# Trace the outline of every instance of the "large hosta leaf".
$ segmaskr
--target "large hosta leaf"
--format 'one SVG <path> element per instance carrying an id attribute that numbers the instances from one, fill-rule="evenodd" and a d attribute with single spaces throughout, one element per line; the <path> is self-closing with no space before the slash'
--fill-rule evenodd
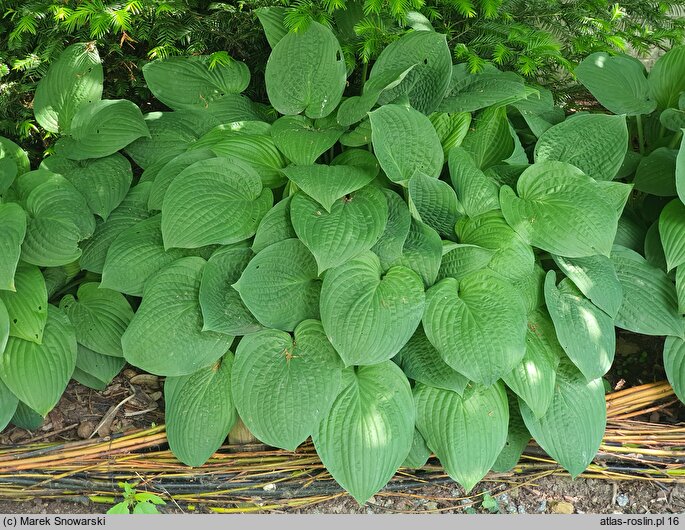
<path id="1" fill-rule="evenodd" d="M 409 193 L 410 205 L 421 220 L 446 238 L 454 238 L 454 227 L 462 209 L 457 199 L 454 189 L 445 182 L 441 180 L 429 177 L 422 173 L 416 173 L 409 181 Z"/>
<path id="2" fill-rule="evenodd" d="M 612 262 L 607 256 L 598 255 L 581 258 L 566 258 L 553 255 L 553 260 L 561 270 L 591 302 L 614 319 L 623 301 L 623 291 Z"/>
<path id="3" fill-rule="evenodd" d="M 370 251 L 327 272 L 324 279 L 321 294 L 321 318 L 327 335 L 347 366 L 376 364 L 392 358 L 410 338 L 420 322 L 425 302 L 422 281 L 417 274 L 405 267 L 393 267 L 384 273 L 378 257 Z"/>
<path id="4" fill-rule="evenodd" d="M 205 148 L 200 148 L 187 151 L 180 154 L 164 164 L 159 170 L 153 182 L 149 197 L 148 206 L 150 210 L 162 210 L 165 195 L 170 185 L 178 175 L 196 162 L 208 160 L 216 157 L 215 153 L 209 149 Z"/>
<path id="5" fill-rule="evenodd" d="M 311 118 L 325 117 L 336 108 L 342 96 L 346 82 L 346 66 L 340 45 L 331 30 L 316 22 L 312 22 L 305 31 L 287 33 L 273 49 L 266 66 L 265 77 L 266 87 L 270 102 L 280 114 L 293 115 L 302 113 Z"/>
<path id="6" fill-rule="evenodd" d="M 189 375 L 167 378 L 164 386 L 166 409 L 166 431 L 170 447 L 176 457 L 186 465 L 197 467 L 203 465 L 221 445 L 238 418 L 231 391 L 231 380 L 234 362 L 233 354 L 229 351 L 217 362 L 210 366 L 204 367 Z"/>
<path id="7" fill-rule="evenodd" d="M 409 454 L 406 458 L 401 467 L 416 469 L 423 467 L 427 462 L 431 454 L 431 451 L 428 447 L 421 433 L 415 427 L 414 432 L 414 436 L 411 450 Z"/>
<path id="8" fill-rule="evenodd" d="M 25 212 L 18 204 L 12 203 L 0 204 L 0 290 L 8 290 L 12 291 L 16 290 L 14 277 L 21 251 L 21 245 L 25 236 L 27 225 L 27 220 Z"/>
<path id="9" fill-rule="evenodd" d="M 681 401 L 685 401 L 685 341 L 680 337 L 667 337 L 664 345 L 663 356 L 664 366 L 668 380 L 677 395 Z"/>
<path id="10" fill-rule="evenodd" d="M 102 355 L 91 350 L 80 344 L 78 344 L 76 364 L 76 368 L 72 377 L 81 383 L 91 388 L 98 390 L 104 390 L 119 373 L 126 363 L 125 359 L 121 357 L 114 357 L 110 355 Z"/>
<path id="11" fill-rule="evenodd" d="M 668 271 L 685 263 L 685 205 L 678 199 L 674 199 L 665 206 L 660 215 L 659 220 L 659 233 L 666 259 Z"/>
<path id="12" fill-rule="evenodd" d="M 648 80 L 652 97 L 657 101 L 659 109 L 664 109 L 670 107 L 677 107 L 682 92 L 685 91 L 685 46 L 681 46 L 674 47 L 658 59 L 651 69 Z"/>
<path id="13" fill-rule="evenodd" d="M 6 345 L 10 335 L 10 318 L 5 304 L 0 297 L 0 352 L 4 351 Z"/>
<path id="14" fill-rule="evenodd" d="M 15 413 L 18 403 L 18 399 L 7 387 L 0 378 L 0 431 L 4 430 L 11 420 Z"/>
<path id="15" fill-rule="evenodd" d="M 585 470 L 595 456 L 603 438 L 606 424 L 606 406 L 604 396 L 604 389 L 601 378 L 589 382 L 570 361 L 563 359 L 558 368 L 554 396 L 552 402 L 547 411 L 541 418 L 537 418 L 525 403 L 520 403 L 521 413 L 527 427 L 531 434 L 544 450 L 568 471 L 574 478 Z"/>
<path id="16" fill-rule="evenodd" d="M 378 255 L 384 268 L 388 268 L 393 263 L 401 257 L 404 244 L 407 239 L 413 220 L 407 205 L 401 197 L 393 191 L 388 189 L 383 189 L 386 199 L 388 207 L 388 214 L 385 229 L 382 235 L 372 248 L 373 252 Z M 440 241 L 440 246 L 442 249 L 442 244 Z"/>
<path id="17" fill-rule="evenodd" d="M 403 266 L 411 269 L 421 277 L 426 288 L 431 286 L 435 282 L 440 266 L 442 251 L 442 242 L 439 235 L 433 228 L 422 222 L 411 218 L 409 231 L 403 243 L 400 256 L 387 266 Z"/>
<path id="18" fill-rule="evenodd" d="M 139 107 L 127 100 L 100 100 L 81 106 L 74 116 L 72 120 L 68 135 L 57 141 L 55 148 L 57 152 L 72 160 L 85 160 L 91 158 L 105 157 L 115 153 L 140 137 L 149 137 L 150 133 Z"/>
<path id="19" fill-rule="evenodd" d="M 84 283 L 79 288 L 75 299 L 73 295 L 66 295 L 60 302 L 60 307 L 69 318 L 75 329 L 78 342 L 96 353 L 118 357 L 123 357 L 121 338 L 134 315 L 133 310 L 124 296 L 116 291 L 101 288 L 99 283 Z"/>
<path id="20" fill-rule="evenodd" d="M 591 179 L 574 167 L 565 162 L 551 162 L 537 163 L 523 172 L 517 183 L 518 197 L 510 187 L 504 185 L 499 192 L 502 211 L 509 225 L 529 244 L 558 255 L 568 257 L 584 257 L 599 254 L 608 255 L 612 246 L 620 214 L 613 208 L 600 187 Z"/>
<path id="21" fill-rule="evenodd" d="M 469 153 L 462 148 L 458 147 L 452 149 L 449 154 L 449 169 L 452 185 L 465 212 L 470 217 L 474 217 L 482 213 L 500 208 L 499 199 L 499 187 L 495 181 L 484 174 L 478 167 Z"/>
<path id="22" fill-rule="evenodd" d="M 593 304 L 567 279 L 562 280 L 557 288 L 555 284 L 555 272 L 549 271 L 545 280 L 545 300 L 554 324 L 559 342 L 570 359 L 589 381 L 603 376 L 610 368 L 614 359 L 615 345 L 614 320 Z"/>
<path id="23" fill-rule="evenodd" d="M 542 310 L 536 310 L 528 315 L 528 328 L 526 336 L 526 351 L 524 357 L 511 373 L 503 377 L 504 383 L 523 399 L 537 417 L 542 416 L 548 408 L 553 396 L 557 367 L 560 359 L 563 355 L 563 351 L 558 341 L 552 321 L 547 313 Z"/>
<path id="24" fill-rule="evenodd" d="M 331 211 L 335 202 L 347 195 L 362 188 L 371 182 L 375 177 L 374 173 L 365 168 L 348 165 L 291 165 L 284 169 L 283 173 L 303 191 L 321 205 L 327 212 Z"/>
<path id="25" fill-rule="evenodd" d="M 483 170 L 507 160 L 514 152 L 515 144 L 511 127 L 507 118 L 506 107 L 492 107 L 487 109 L 480 115 L 473 128 L 469 130 L 460 146 L 470 154 L 477 167 Z"/>
<path id="26" fill-rule="evenodd" d="M 248 165 L 237 160 L 219 157 L 194 163 L 179 174 L 170 185 L 165 195 L 162 210 L 162 231 L 165 248 L 196 248 L 212 244 L 229 244 L 244 240 L 254 235 L 261 219 L 273 204 L 273 195 L 270 189 L 264 189 L 259 175 Z"/>
<path id="27" fill-rule="evenodd" d="M 623 302 L 615 320 L 615 326 L 638 333 L 657 336 L 666 335 L 671 335 L 683 337 L 684 331 L 678 311 L 677 294 L 673 283 L 663 271 L 650 264 L 638 253 L 627 248 L 615 246 L 611 256 L 616 272 L 623 289 Z"/>
<path id="28" fill-rule="evenodd" d="M 15 178 L 29 171 L 30 169 L 30 163 L 27 152 L 14 142 L 4 137 L 0 136 L 0 196 L 8 190 Z"/>
<path id="29" fill-rule="evenodd" d="M 628 148 L 628 134 L 625 117 L 600 114 L 585 114 L 572 117 L 548 129 L 540 138 L 535 147 L 535 161 L 560 161 L 572 164 L 596 180 L 613 180 L 621 166 Z"/>
<path id="30" fill-rule="evenodd" d="M 238 282 L 233 287 L 239 292 L 243 302 L 260 323 L 267 327 L 291 331 L 305 319 L 319 319 L 319 297 L 321 289 L 321 282 L 318 278 L 317 265 L 314 257 L 303 243 L 297 239 L 287 239 L 268 246 L 257 254 L 249 263 Z"/>
<path id="31" fill-rule="evenodd" d="M 252 247 L 253 252 L 257 253 L 274 243 L 287 239 L 296 238 L 297 236 L 291 222 L 290 205 L 292 198 L 290 195 L 274 205 L 265 215 L 259 225 L 253 240 Z"/>
<path id="32" fill-rule="evenodd" d="M 472 119 L 471 114 L 466 112 L 460 113 L 451 113 L 437 112 L 428 116 L 435 129 L 440 139 L 445 159 L 452 148 L 460 146 L 468 132 Z"/>
<path id="33" fill-rule="evenodd" d="M 509 417 L 507 397 L 503 385 L 498 383 L 491 386 L 472 385 L 465 390 L 463 397 L 454 392 L 419 384 L 415 388 L 414 393 L 417 415 L 417 427 L 425 439 L 427 444 L 440 460 L 448 475 L 461 484 L 468 493 L 485 476 L 495 462 L 506 442 Z"/>
<path id="34" fill-rule="evenodd" d="M 187 257 L 178 260 L 163 269 L 146 285 L 143 301 L 122 338 L 123 353 L 129 363 L 154 374 L 172 376 L 188 375 L 216 361 L 228 350 L 232 341 L 231 336 L 209 331 L 202 331 L 202 315 L 198 297 L 201 278 L 206 262 L 200 257 Z"/>
<path id="35" fill-rule="evenodd" d="M 685 135 L 681 141 L 681 142 L 676 161 L 676 167 L 675 171 L 676 179 L 676 186 L 677 194 L 681 201 L 685 203 Z"/>
<path id="36" fill-rule="evenodd" d="M 406 94 L 412 107 L 425 114 L 433 112 L 438 106 L 446 92 L 450 82 L 452 70 L 451 55 L 444 35 L 435 32 L 423 31 L 416 31 L 407 33 L 384 49 L 375 62 L 371 70 L 370 79 L 391 71 L 403 71 L 413 66 L 399 85 L 382 93 L 378 100 L 379 105 L 384 105 Z"/>
<path id="37" fill-rule="evenodd" d="M 475 245 L 463 244 L 458 244 L 451 248 L 443 255 L 438 276 L 438 280 L 449 277 L 460 280 L 472 273 L 485 268 L 489 263 L 496 251 Z"/>
<path id="38" fill-rule="evenodd" d="M 513 392 L 507 392 L 509 407 L 509 423 L 506 443 L 492 467 L 492 471 L 497 473 L 510 471 L 518 462 L 523 452 L 531 439 L 531 435 L 526 427 L 519 410 L 518 400 Z"/>
<path id="39" fill-rule="evenodd" d="M 46 130 L 55 133 L 68 131 L 73 117 L 81 106 L 97 101 L 101 98 L 103 87 L 103 69 L 97 49 L 93 42 L 73 44 L 65 49 L 56 61 L 52 63 L 48 71 L 38 84 L 33 103 L 34 114 L 38 123 Z"/>
<path id="40" fill-rule="evenodd" d="M 209 56 L 191 56 L 187 57 L 172 57 L 159 61 L 148 62 L 143 68 L 143 74 L 148 87 L 157 99 L 174 110 L 200 108 L 206 107 L 212 102 L 227 94 L 237 94 L 246 89 L 250 80 L 250 73 L 248 67 L 243 62 L 232 60 L 227 63 L 211 65 L 211 60 Z"/>
<path id="41" fill-rule="evenodd" d="M 387 214 L 387 204 L 383 193 L 379 188 L 370 185 L 348 194 L 334 202 L 329 213 L 313 199 L 303 193 L 298 193 L 293 197 L 291 205 L 291 218 L 294 229 L 298 237 L 309 249 L 316 259 L 319 273 L 346 262 L 372 247 L 384 231 Z"/>
<path id="42" fill-rule="evenodd" d="M 409 383 L 399 367 L 390 361 L 375 365 L 351 368 L 343 379 L 343 388 L 336 398 L 329 412 L 312 435 L 315 448 L 326 468 L 337 482 L 361 504 L 387 484 L 408 455 L 412 446 L 415 420 L 415 410 Z"/>
<path id="43" fill-rule="evenodd" d="M 677 172 L 678 154 L 676 150 L 665 147 L 660 147 L 641 159 L 635 173 L 634 185 L 636 190 L 663 197 L 671 197 L 677 194 L 677 187 L 675 176 Z"/>
<path id="44" fill-rule="evenodd" d="M 676 276 L 675 280 L 678 300 L 678 312 L 685 315 L 685 265 L 676 268 Z"/>
<path id="45" fill-rule="evenodd" d="M 472 274 L 460 281 L 450 278 L 443 279 L 426 293 L 426 308 L 423 318 L 423 326 L 427 336 L 449 365 L 472 380 L 487 385 L 510 373 L 522 359 L 525 353 L 527 323 L 526 312 L 523 300 L 514 287 L 492 271 L 484 270 Z"/>
<path id="46" fill-rule="evenodd" d="M 417 172 L 421 172 L 430 177 L 437 177 L 441 173 L 444 157 L 439 139 L 432 124 L 428 118 L 419 112 L 411 108 L 398 105 L 386 105 L 369 114 L 372 131 L 372 140 L 375 153 L 382 168 L 391 181 L 405 185 Z"/>
<path id="47" fill-rule="evenodd" d="M 212 255 L 204 269 L 199 294 L 199 300 L 203 316 L 203 330 L 215 331 L 229 335 L 244 335 L 258 331 L 263 328 L 245 306 L 241 299 L 239 294 L 232 286 L 240 277 L 245 268 L 254 255 L 253 251 L 249 248 L 239 247 L 226 247 L 218 250 Z"/>
<path id="48" fill-rule="evenodd" d="M 0 378 L 13 394 L 35 411 L 44 416 L 55 406 L 65 389 L 75 367 L 77 351 L 75 332 L 67 317 L 57 307 L 49 306 L 47 319 L 41 345 L 11 336 L 4 351 L 0 356 Z"/>
<path id="49" fill-rule="evenodd" d="M 575 68 L 574 72 L 578 79 L 605 108 L 618 115 L 624 114 L 631 115 L 649 114 L 656 109 L 656 102 L 651 99 L 644 66 L 638 59 L 625 55 L 611 56 L 604 52 L 597 52 L 588 56 Z"/>
<path id="50" fill-rule="evenodd" d="M 293 451 L 311 435 L 328 412 L 340 388 L 342 373 L 342 364 L 338 355 L 328 339 L 320 322 L 306 319 L 297 326 L 292 336 L 285 332 L 271 329 L 252 334 L 242 339 L 237 349 L 232 379 L 232 390 L 240 417 L 248 428 L 259 440 L 270 445 Z"/>
<path id="51" fill-rule="evenodd" d="M 468 384 L 468 379 L 445 363 L 440 354 L 430 342 L 426 336 L 422 326 L 419 326 L 414 334 L 400 351 L 397 356 L 396 360 L 402 368 L 407 377 L 421 383 L 438 388 L 454 391 L 461 395 Z"/>
<path id="52" fill-rule="evenodd" d="M 321 124 L 298 114 L 297 116 L 284 116 L 275 121 L 272 126 L 271 134 L 278 149 L 293 163 L 301 165 L 311 165 L 325 152 L 337 142 L 344 130 L 335 124 L 331 125 Z"/>
<path id="53" fill-rule="evenodd" d="M 133 174 L 130 162 L 119 153 L 103 158 L 78 162 L 70 160 L 63 156 L 53 155 L 43 160 L 40 167 L 63 176 L 83 195 L 91 211 L 105 221 L 113 211 L 124 199 L 131 185 Z"/>
<path id="54" fill-rule="evenodd" d="M 15 292 L 7 291 L 0 291 L 0 301 L 3 301 L 9 316 L 9 335 L 40 344 L 42 343 L 43 332 L 48 314 L 48 298 L 45 281 L 38 267 L 20 262 L 17 268 L 14 278 Z"/>

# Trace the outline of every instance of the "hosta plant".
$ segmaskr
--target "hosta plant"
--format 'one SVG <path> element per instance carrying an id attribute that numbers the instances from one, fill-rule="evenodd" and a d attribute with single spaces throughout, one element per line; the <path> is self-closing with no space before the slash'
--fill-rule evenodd
<path id="1" fill-rule="evenodd" d="M 579 114 L 566 119 L 545 89 L 527 86 L 519 76 L 490 69 L 476 76 L 451 60 L 444 36 L 428 30 L 408 33 L 381 52 L 360 94 L 346 94 L 347 72 L 339 43 L 329 29 L 314 22 L 304 31 L 269 36 L 273 49 L 264 74 L 272 112 L 241 95 L 251 81 L 247 65 L 236 61 L 210 69 L 207 57 L 176 58 L 150 63 L 143 71 L 150 90 L 169 110 L 144 114 L 127 101 L 102 101 L 102 67 L 95 48 L 80 43 L 69 48 L 40 84 L 33 105 L 38 122 L 61 136 L 54 153 L 31 172 L 22 149 L 3 139 L 0 163 L 0 393 L 0 425 L 36 426 L 56 403 L 70 378 L 102 389 L 126 362 L 165 378 L 167 435 L 172 450 L 183 463 L 199 467 L 219 447 L 239 417 L 261 442 L 291 451 L 310 437 L 330 474 L 361 503 L 384 486 L 400 466 L 421 467 L 432 451 L 450 475 L 468 491 L 489 471 L 512 468 L 531 436 L 575 477 L 585 469 L 601 444 L 606 418 L 602 378 L 613 364 L 616 328 L 667 337 L 665 362 L 676 391 L 683 397 L 685 334 L 683 281 L 685 148 L 678 149 L 685 74 L 685 48 L 674 48 L 648 74 L 627 58 L 591 56 L 577 74 L 613 114 Z"/>

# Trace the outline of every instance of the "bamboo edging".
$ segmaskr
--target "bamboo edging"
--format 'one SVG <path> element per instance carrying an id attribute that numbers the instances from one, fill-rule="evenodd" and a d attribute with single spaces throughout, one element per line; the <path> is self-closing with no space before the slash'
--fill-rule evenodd
<path id="1" fill-rule="evenodd" d="M 138 488 L 156 493 L 184 511 L 194 511 L 201 505 L 207 510 L 224 513 L 295 509 L 331 500 L 345 495 L 321 463 L 311 443 L 306 443 L 293 452 L 272 449 L 261 445 L 224 445 L 202 468 L 190 468 L 178 462 L 166 446 L 166 434 L 164 425 L 104 438 L 63 443 L 37 443 L 0 447 L 0 499 L 23 501 L 33 499 L 68 499 L 110 504 L 118 501 L 121 491 L 118 482 L 130 482 Z M 685 483 L 685 424 L 660 424 L 634 420 L 638 416 L 665 409 L 676 401 L 672 388 L 665 381 L 627 389 L 607 395 L 607 427 L 602 444 L 594 461 L 581 476 L 596 479 L 657 481 L 663 483 Z M 443 501 L 451 506 L 436 511 L 467 507 L 480 502 L 480 494 L 461 497 L 439 497 L 421 490 L 424 485 L 455 485 L 433 458 L 421 469 L 400 469 L 385 489 L 375 496 L 409 497 Z M 551 475 L 568 475 L 565 471 L 532 443 L 513 470 L 507 473 L 490 473 L 483 482 L 506 482 L 514 489 Z"/>

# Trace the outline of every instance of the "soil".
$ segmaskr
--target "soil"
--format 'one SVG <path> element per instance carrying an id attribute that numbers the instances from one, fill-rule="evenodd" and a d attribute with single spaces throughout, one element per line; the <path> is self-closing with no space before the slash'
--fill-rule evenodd
<path id="1" fill-rule="evenodd" d="M 685 484 L 638 481 L 612 481 L 592 479 L 572 479 L 562 474 L 516 483 L 484 479 L 468 496 L 456 483 L 427 485 L 417 489 L 400 492 L 380 492 L 362 507 L 350 497 L 342 494 L 330 500 L 306 507 L 277 511 L 296 513 L 453 513 L 562 513 L 685 513 Z M 127 367 L 105 391 L 95 391 L 72 381 L 60 402 L 37 431 L 32 432 L 12 426 L 0 434 L 0 446 L 39 441 L 68 441 L 126 431 L 133 428 L 146 428 L 163 422 L 162 380 Z M 607 385 L 614 390 L 665 379 L 661 357 L 663 339 L 633 335 L 619 331 L 616 361 L 611 373 L 606 376 Z M 94 503 L 84 496 L 78 502 L 61 500 L 37 499 L 19 502 L 3 500 L 0 490 L 0 513 L 64 514 L 105 513 L 111 505 Z M 201 506 L 190 507 L 169 502 L 160 508 L 161 513 L 186 513 L 190 511 L 209 513 L 208 508 Z M 673 422 L 685 420 L 685 406 L 657 417 L 649 416 L 651 421 Z"/>

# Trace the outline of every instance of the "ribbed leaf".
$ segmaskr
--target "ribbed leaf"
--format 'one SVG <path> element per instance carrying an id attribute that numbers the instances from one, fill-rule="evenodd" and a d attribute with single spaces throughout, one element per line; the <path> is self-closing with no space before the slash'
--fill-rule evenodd
<path id="1" fill-rule="evenodd" d="M 29 171 L 30 171 L 30 164 L 27 152 L 14 142 L 4 137 L 0 136 L 0 196 L 8 190 L 15 178 Z"/>
<path id="2" fill-rule="evenodd" d="M 368 186 L 344 196 L 333 204 L 329 213 L 317 202 L 303 193 L 299 193 L 294 196 L 291 205 L 291 217 L 293 226 L 298 237 L 309 249 L 316 259 L 319 273 L 330 268 L 335 267 L 359 255 L 373 246 L 382 234 L 385 227 L 387 212 L 386 200 L 380 189 L 374 186 Z"/>
<path id="3" fill-rule="evenodd" d="M 217 157 L 212 150 L 205 148 L 193 149 L 180 154 L 164 164 L 159 170 L 152 184 L 149 196 L 148 207 L 151 210 L 162 210 L 165 195 L 169 187 L 173 181 L 178 175 L 189 167 L 197 162 Z"/>
<path id="4" fill-rule="evenodd" d="M 447 158 L 450 151 L 455 147 L 459 147 L 468 132 L 472 119 L 470 113 L 450 113 L 438 112 L 430 115 L 429 118 L 439 136 L 445 158 Z"/>
<path id="5" fill-rule="evenodd" d="M 245 306 L 241 299 L 239 294 L 232 286 L 239 279 L 247 265 L 254 255 L 252 249 L 240 247 L 230 247 L 217 250 L 211 257 L 205 267 L 202 277 L 199 294 L 199 300 L 203 317 L 203 330 L 214 331 L 230 335 L 246 335 L 258 331 L 263 328 Z"/>
<path id="6" fill-rule="evenodd" d="M 346 66 L 340 45 L 331 30 L 316 22 L 311 22 L 306 30 L 298 32 L 290 32 L 281 38 L 273 49 L 266 66 L 265 79 L 269 100 L 276 110 L 282 114 L 291 115 L 302 113 L 311 118 L 318 118 L 327 116 L 336 108 L 342 96 L 346 82 Z"/>
<path id="7" fill-rule="evenodd" d="M 405 345 L 420 323 L 425 301 L 422 282 L 418 275 L 405 267 L 393 267 L 384 273 L 378 257 L 371 252 L 367 252 L 329 271 L 324 278 L 321 294 L 321 318 L 326 334 L 347 366 L 376 364 L 390 359 Z"/>
<path id="8" fill-rule="evenodd" d="M 393 191 L 388 189 L 383 189 L 386 199 L 388 207 L 388 214 L 384 232 L 371 249 L 374 253 L 378 255 L 385 270 L 393 263 L 401 257 L 404 245 L 409 233 L 413 221 L 407 205 L 402 198 Z"/>
<path id="9" fill-rule="evenodd" d="M 423 467 L 427 462 L 431 454 L 431 450 L 427 446 L 426 442 L 420 432 L 415 427 L 412 447 L 409 454 L 406 458 L 401 467 L 416 469 Z"/>
<path id="10" fill-rule="evenodd" d="M 97 101 L 101 98 L 103 87 L 103 69 L 97 49 L 93 43 L 76 43 L 66 48 L 52 64 L 37 86 L 33 106 L 36 121 L 46 130 L 55 133 L 68 131 L 73 117 L 81 106 Z"/>
<path id="11" fill-rule="evenodd" d="M 579 370 L 568 360 L 562 360 L 558 367 L 554 396 L 551 404 L 544 416 L 536 418 L 526 403 L 520 402 L 521 414 L 530 433 L 545 451 L 575 477 L 584 471 L 595 456 L 603 438 L 606 424 L 606 407 L 602 380 L 598 379 L 588 382 Z"/>
<path id="12" fill-rule="evenodd" d="M 27 227 L 27 220 L 25 212 L 18 204 L 12 203 L 0 204 L 0 290 L 16 291 L 14 278 L 21 251 L 21 245 L 24 239 Z"/>
<path id="13" fill-rule="evenodd" d="M 624 295 L 623 302 L 615 320 L 615 326 L 638 333 L 657 336 L 670 335 L 683 337 L 684 331 L 677 307 L 678 306 L 677 295 L 674 285 L 665 272 L 651 265 L 639 254 L 629 249 L 615 246 L 611 256 L 619 280 L 622 286 Z"/>
<path id="14" fill-rule="evenodd" d="M 676 268 L 676 276 L 675 280 L 678 300 L 678 312 L 681 314 L 685 314 L 685 265 Z"/>
<path id="15" fill-rule="evenodd" d="M 660 215 L 659 220 L 659 233 L 665 254 L 668 271 L 685 263 L 685 205 L 678 199 L 674 199 L 665 206 Z"/>
<path id="16" fill-rule="evenodd" d="M 681 201 L 685 203 L 685 134 L 681 142 L 676 161 L 676 167 L 675 171 L 676 179 L 676 186 L 677 194 Z"/>
<path id="17" fill-rule="evenodd" d="M 442 251 L 442 242 L 438 233 L 425 223 L 412 218 L 409 231 L 403 243 L 402 251 L 399 257 L 387 266 L 403 266 L 411 269 L 419 275 L 423 281 L 426 288 L 431 286 L 435 282 L 440 266 Z"/>
<path id="18" fill-rule="evenodd" d="M 287 239 L 296 238 L 297 236 L 291 222 L 290 207 L 292 197 L 286 197 L 267 212 L 262 219 L 258 227 L 253 240 L 252 249 L 254 253 L 258 253 L 265 248 L 274 243 Z"/>
<path id="19" fill-rule="evenodd" d="M 586 114 L 572 117 L 548 129 L 540 138 L 535 147 L 535 161 L 560 161 L 572 164 L 596 180 L 612 180 L 618 172 L 628 149 L 628 134 L 625 117 L 600 114 Z"/>
<path id="20" fill-rule="evenodd" d="M 343 381 L 344 387 L 335 400 L 330 411 L 312 435 L 315 448 L 326 468 L 337 482 L 344 488 L 361 504 L 386 485 L 408 455 L 412 446 L 415 420 L 415 411 L 410 386 L 402 371 L 391 360 L 380 364 L 351 369 Z"/>
<path id="21" fill-rule="evenodd" d="M 231 392 L 231 379 L 233 368 L 233 354 L 229 351 L 214 365 L 202 368 L 190 375 L 168 378 L 165 383 L 166 429 L 170 447 L 176 457 L 186 465 L 197 467 L 203 465 L 221 445 L 238 418 Z"/>
<path id="22" fill-rule="evenodd" d="M 456 147 L 449 152 L 449 168 L 452 185 L 465 212 L 470 218 L 491 210 L 496 210 L 500 209 L 499 200 L 499 187 L 495 181 L 484 174 L 476 165 L 471 155 L 461 147 Z"/>
<path id="23" fill-rule="evenodd" d="M 287 239 L 268 246 L 257 254 L 249 263 L 238 282 L 233 287 L 239 292 L 243 302 L 260 323 L 267 327 L 291 331 L 305 319 L 319 319 L 319 299 L 321 283 L 318 277 L 316 261 L 305 245 L 299 239 Z"/>
<path id="24" fill-rule="evenodd" d="M 292 162 L 299 165 L 311 165 L 325 152 L 336 143 L 344 131 L 341 127 L 335 125 L 320 124 L 303 116 L 284 116 L 275 121 L 272 126 L 271 134 L 278 149 Z"/>
<path id="25" fill-rule="evenodd" d="M 663 197 L 671 197 L 677 195 L 677 184 L 675 176 L 678 171 L 677 167 L 678 159 L 678 151 L 665 147 L 660 147 L 641 159 L 635 173 L 634 184 L 636 190 Z"/>
<path id="26" fill-rule="evenodd" d="M 490 385 L 513 370 L 524 357 L 527 325 L 526 313 L 523 299 L 513 286 L 491 271 L 483 270 L 472 274 L 460 281 L 450 278 L 442 280 L 426 292 L 426 308 L 423 318 L 423 326 L 428 338 L 449 365 L 475 382 Z"/>
<path id="27" fill-rule="evenodd" d="M 429 448 L 435 453 L 449 476 L 460 483 L 468 493 L 487 473 L 495 462 L 506 442 L 509 414 L 506 394 L 502 383 L 497 383 L 491 386 L 472 385 L 465 390 L 463 398 L 457 393 L 420 384 L 415 385 L 414 393 L 417 415 L 417 427 L 425 439 Z"/>
<path id="28" fill-rule="evenodd" d="M 0 355 L 4 350 L 10 335 L 10 318 L 5 304 L 2 300 L 0 297 Z"/>
<path id="29" fill-rule="evenodd" d="M 232 379 L 232 390 L 240 417 L 251 432 L 260 440 L 269 445 L 293 451 L 312 434 L 320 422 L 328 413 L 339 391 L 342 377 L 342 364 L 338 355 L 328 339 L 320 322 L 306 319 L 297 326 L 293 336 L 285 332 L 271 329 L 252 334 L 242 339 L 237 350 Z"/>
<path id="30" fill-rule="evenodd" d="M 430 177 L 438 177 L 442 169 L 444 158 L 439 139 L 432 124 L 428 118 L 416 110 L 398 105 L 386 105 L 369 114 L 372 131 L 372 140 L 375 154 L 379 162 L 389 179 L 404 186 L 417 172 L 421 172 Z"/>
<path id="31" fill-rule="evenodd" d="M 37 430 L 43 423 L 45 418 L 22 402 L 20 400 L 10 423 L 18 427 L 31 431 Z"/>
<path id="32" fill-rule="evenodd" d="M 483 112 L 476 121 L 474 126 L 466 135 L 461 145 L 464 150 L 470 154 L 477 167 L 483 170 L 507 160 L 514 152 L 515 145 L 511 127 L 507 118 L 506 107 L 490 107 Z"/>
<path id="33" fill-rule="evenodd" d="M 455 237 L 454 228 L 457 220 L 460 215 L 461 208 L 453 188 L 443 181 L 429 177 L 422 173 L 418 172 L 409 180 L 409 195 L 410 205 L 423 222 L 448 239 Z"/>
<path id="34" fill-rule="evenodd" d="M 56 307 L 50 305 L 41 345 L 11 336 L 4 351 L 0 358 L 0 379 L 20 400 L 44 417 L 57 403 L 65 389 L 75 367 L 77 351 L 75 332 L 67 317 Z"/>
<path id="35" fill-rule="evenodd" d="M 682 338 L 672 337 L 667 337 L 664 345 L 663 356 L 664 366 L 668 380 L 680 400 L 685 402 L 685 342 Z"/>
<path id="36" fill-rule="evenodd" d="M 198 257 L 188 257 L 177 260 L 163 269 L 152 278 L 146 286 L 142 303 L 122 337 L 123 355 L 130 364 L 157 375 L 177 376 L 190 374 L 215 362 L 228 350 L 232 341 L 232 336 L 202 330 L 202 315 L 198 297 L 205 261 Z"/>
<path id="37" fill-rule="evenodd" d="M 66 295 L 60 302 L 60 307 L 68 317 L 75 328 L 77 341 L 84 346 L 96 353 L 118 357 L 123 357 L 121 338 L 134 315 L 133 310 L 124 296 L 116 291 L 101 288 L 99 283 L 84 283 L 79 287 L 76 300 L 73 295 Z"/>
<path id="38" fill-rule="evenodd" d="M 656 61 L 652 68 L 648 79 L 650 91 L 652 96 L 656 101 L 659 109 L 664 109 L 670 107 L 677 107 L 682 92 L 685 91 L 685 46 L 675 46 Z"/>
<path id="39" fill-rule="evenodd" d="M 250 166 L 239 161 L 220 157 L 196 162 L 181 172 L 171 183 L 166 193 L 162 209 L 162 222 L 161 226 L 165 249 L 174 248 L 196 248 L 212 244 L 229 244 L 244 240 L 254 235 L 261 219 L 273 204 L 273 195 L 270 189 L 263 189 L 260 177 Z"/>
<path id="40" fill-rule="evenodd" d="M 286 14 L 286 8 L 278 6 L 272 6 L 270 7 L 262 7 L 254 10 L 264 30 L 266 37 L 271 48 L 274 48 L 279 41 L 286 35 L 288 31 L 285 27 L 283 21 Z"/>
<path id="41" fill-rule="evenodd" d="M 518 402 L 516 395 L 512 392 L 507 392 L 509 407 L 509 423 L 506 443 L 492 467 L 492 471 L 499 473 L 510 471 L 518 462 L 523 452 L 529 443 L 531 436 L 520 414 Z"/>
<path id="42" fill-rule="evenodd" d="M 38 344 L 42 343 L 43 332 L 48 314 L 48 297 L 44 279 L 38 267 L 20 262 L 17 268 L 14 279 L 15 285 L 15 291 L 0 291 L 0 301 L 4 302 L 9 318 L 9 335 L 23 339 Z"/>
<path id="43" fill-rule="evenodd" d="M 461 244 L 457 244 L 443 255 L 440 268 L 438 275 L 438 281 L 448 277 L 460 280 L 472 273 L 485 268 L 491 260 L 496 251 L 475 245 Z"/>
<path id="44" fill-rule="evenodd" d="M 76 363 L 76 368 L 72 378 L 89 387 L 98 390 L 104 390 L 119 373 L 127 362 L 121 357 L 115 357 L 108 355 L 102 355 L 91 350 L 78 343 Z"/>
<path id="45" fill-rule="evenodd" d="M 0 431 L 4 430 L 11 420 L 15 413 L 18 403 L 18 399 L 7 387 L 0 379 Z"/>

